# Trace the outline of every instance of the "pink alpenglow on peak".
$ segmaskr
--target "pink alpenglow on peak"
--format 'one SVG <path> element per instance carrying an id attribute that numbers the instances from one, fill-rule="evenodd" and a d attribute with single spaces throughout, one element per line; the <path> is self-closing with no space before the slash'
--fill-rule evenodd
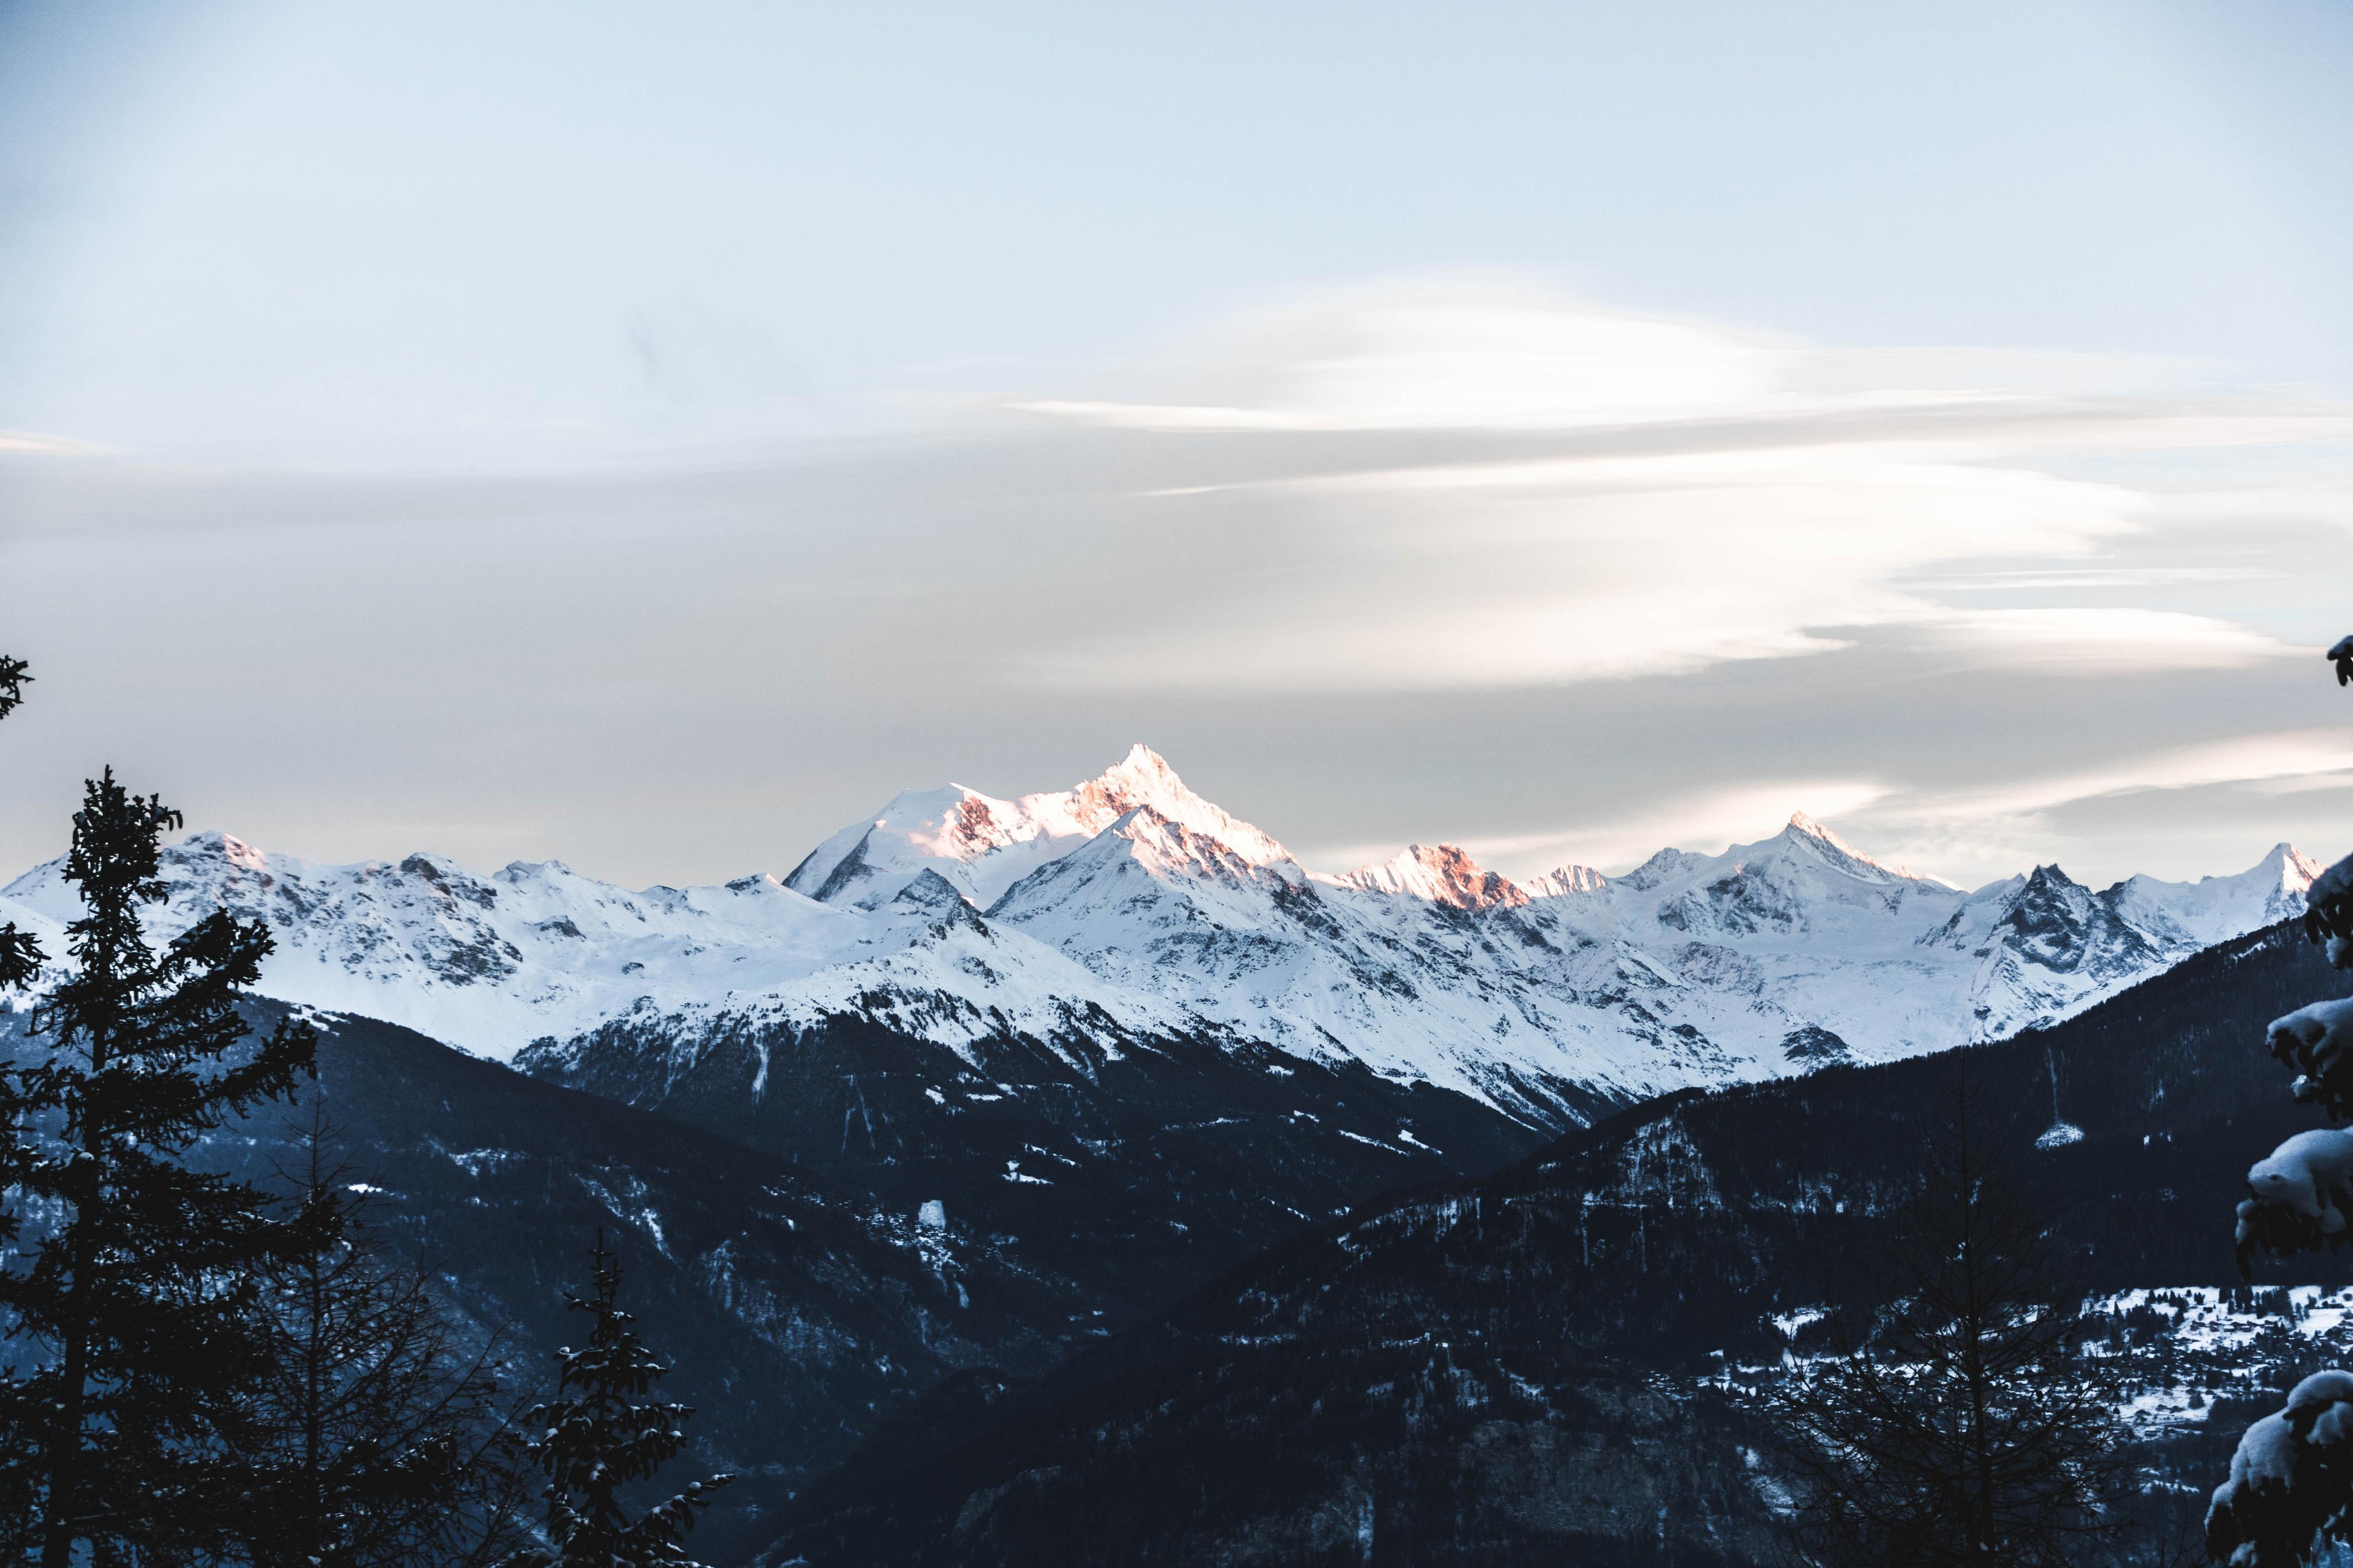
<path id="1" fill-rule="evenodd" d="M 1256 826 L 1240 821 L 1189 789 L 1161 756 L 1139 742 L 1121 763 L 1070 793 L 1099 823 L 1094 832 L 1138 807 L 1148 807 L 1198 837 L 1213 838 L 1251 864 L 1269 865 L 1291 859 L 1282 845 Z"/>
<path id="2" fill-rule="evenodd" d="M 1337 879 L 1344 885 L 1366 890 L 1407 895 L 1473 911 L 1526 904 L 1530 895 L 1504 877 L 1479 867 L 1462 849 L 1446 843 L 1428 847 L 1416 844 L 1388 862 L 1359 868 Z"/>
<path id="3" fill-rule="evenodd" d="M 1023 877 L 1105 831 L 1132 811 L 1144 807 L 1257 866 L 1288 860 L 1280 843 L 1191 791 L 1160 755 L 1138 742 L 1119 763 L 1068 790 L 999 799 L 959 784 L 901 794 L 869 820 L 840 830 L 812 852 L 786 877 L 785 885 L 823 902 L 877 909 L 923 870 L 933 870 L 984 909 Z"/>

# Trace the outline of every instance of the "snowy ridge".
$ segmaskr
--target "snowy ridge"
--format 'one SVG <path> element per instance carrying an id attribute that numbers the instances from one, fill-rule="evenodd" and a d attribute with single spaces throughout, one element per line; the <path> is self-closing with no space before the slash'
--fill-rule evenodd
<path id="1" fill-rule="evenodd" d="M 900 794 L 870 821 L 845 827 L 810 853 L 785 879 L 785 886 L 823 900 L 874 909 L 919 870 L 931 869 L 978 903 L 990 902 L 1018 879 L 1099 834 L 1128 812 L 1145 805 L 1199 836 L 1218 840 L 1257 864 L 1288 858 L 1280 845 L 1255 827 L 1236 820 L 1185 786 L 1162 758 L 1138 743 L 1120 763 L 1072 789 L 1002 801 L 960 785 Z"/>
<path id="2" fill-rule="evenodd" d="M 615 1018 L 669 1019 L 673 1038 L 751 1021 L 807 1023 L 849 1015 L 963 1052 L 991 1035 L 1053 1041 L 1073 1030 L 1246 1041 L 1463 1091 L 1509 1111 L 1556 1121 L 1564 1086 L 1614 1098 L 1909 1055 L 2056 1020 L 2205 946 L 2300 912 L 2316 866 L 2284 844 L 2246 873 L 2176 884 L 2138 876 L 2096 892 L 2050 866 L 1970 892 L 1876 861 L 1800 813 L 1774 837 L 1711 856 L 1668 849 L 1616 879 L 1575 865 L 1516 884 L 1448 845 L 1411 847 L 1394 860 L 1336 877 L 1310 872 L 1269 836 L 1192 793 L 1161 758 L 1140 745 L 1107 773 L 1069 790 L 1000 800 L 959 786 L 905 794 L 821 844 L 783 882 L 756 873 L 717 887 L 621 890 L 547 861 L 478 877 L 434 856 L 323 867 L 204 832 L 166 852 L 164 930 L 219 908 L 268 921 L 280 938 L 263 989 L 290 1001 L 389 1019 L 500 1060 L 536 1039 L 571 1040 Z M 54 952 L 74 903 L 53 862 L 0 889 L 0 917 L 30 926 Z"/>
<path id="3" fill-rule="evenodd" d="M 758 874 L 715 887 L 631 892 L 578 876 L 559 862 L 515 863 L 482 879 L 427 855 L 352 866 L 323 866 L 261 851 L 223 834 L 199 833 L 164 852 L 161 869 L 171 896 L 153 924 L 172 931 L 216 909 L 268 922 L 279 941 L 259 989 L 287 1001 L 389 1020 L 480 1054 L 505 1060 L 534 1037 L 566 1037 L 617 1016 L 724 1006 L 757 998 L 767 1010 L 808 1018 L 864 1008 L 943 1044 L 957 1045 L 1000 1027 L 1039 1033 L 1058 1026 L 1072 1009 L 1114 1003 L 1142 1033 L 1177 1027 L 1186 1022 L 1150 998 L 1111 995 L 1082 967 L 1025 938 L 991 930 L 940 876 L 921 871 L 867 910 L 820 904 Z M 53 861 L 0 890 L 0 921 L 15 917 L 58 953 L 75 898 Z"/>

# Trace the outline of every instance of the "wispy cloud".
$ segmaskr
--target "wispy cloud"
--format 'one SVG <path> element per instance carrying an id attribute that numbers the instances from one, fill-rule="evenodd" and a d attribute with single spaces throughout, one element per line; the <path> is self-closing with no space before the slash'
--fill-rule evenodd
<path id="1" fill-rule="evenodd" d="M 2175 526 L 2213 522 L 2193 497 L 2062 473 L 2052 458 L 2353 439 L 2353 407 L 2321 401 L 2166 395 L 2094 384 L 2064 385 L 2048 363 L 2032 389 L 1871 383 L 1903 361 L 1814 350 L 1700 324 L 1613 314 L 1488 279 L 1356 291 L 1237 335 L 1232 360 L 1198 377 L 1253 395 L 1202 401 L 1030 399 L 1020 409 L 1155 448 L 1149 539 L 1248 539 L 1228 572 L 1126 616 L 1114 635 L 1040 645 L 1018 661 L 1021 679 L 1053 688 L 1330 691 L 1510 687 L 1662 674 L 1840 650 L 1868 627 L 1948 665 L 2019 668 L 2068 677 L 2241 667 L 2283 652 L 2268 632 L 2147 596 L 2211 577 L 2209 567 L 2126 566 L 2105 557 Z M 2038 592 L 2032 608 L 1968 597 L 2001 586 Z M 1254 460 L 1237 468 L 1225 443 L 1250 441 Z M 2078 605 L 2048 602 L 2068 590 L 2100 596 Z"/>
<path id="2" fill-rule="evenodd" d="M 67 454 L 97 452 L 101 449 L 91 444 L 58 436 L 17 430 L 0 430 L 0 454 Z"/>
<path id="3" fill-rule="evenodd" d="M 2261 732 L 2123 755 L 2097 766 L 2047 773 L 1980 787 L 1946 791 L 1860 778 L 1800 777 L 1697 790 L 1647 808 L 1551 830 L 1465 838 L 1461 847 L 1508 873 L 1530 874 L 1574 862 L 1620 872 L 1664 847 L 1716 854 L 1732 844 L 1757 841 L 1778 830 L 1793 810 L 1801 810 L 1849 834 L 1864 850 L 1926 875 L 1937 872 L 1939 853 L 1979 862 L 2013 863 L 2048 836 L 2037 832 L 2039 820 L 2056 811 L 2125 795 L 2239 785 L 2274 795 L 2353 786 L 2353 733 L 2329 728 Z M 1352 864 L 1386 858 L 1394 847 L 1352 845 L 1325 858 Z"/>
<path id="4" fill-rule="evenodd" d="M 1953 821 L 2024 817 L 2100 798 L 2147 791 L 2175 791 L 2226 784 L 2313 784 L 2353 769 L 2353 732 L 2332 728 L 2263 732 L 2133 754 L 2098 767 L 2033 777 L 1997 786 L 1943 794 L 1923 793 L 1884 803 L 1887 814 Z"/>

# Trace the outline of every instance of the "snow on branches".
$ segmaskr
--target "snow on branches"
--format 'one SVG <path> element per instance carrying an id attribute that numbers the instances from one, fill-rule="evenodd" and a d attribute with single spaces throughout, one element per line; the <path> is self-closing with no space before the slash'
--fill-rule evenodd
<path id="1" fill-rule="evenodd" d="M 2285 1568 L 2308 1562 L 2317 1536 L 2346 1540 L 2348 1510 L 2353 1510 L 2353 1374 L 2331 1370 L 2306 1377 L 2291 1391 L 2284 1408 L 2253 1424 L 2242 1436 L 2232 1458 L 2228 1480 L 2214 1491 L 2205 1524 L 2210 1552 L 2231 1568 Z"/>
<path id="2" fill-rule="evenodd" d="M 2353 998 L 2316 1002 L 2272 1022 L 2265 1041 L 2272 1057 L 2298 1073 L 2291 1090 L 2295 1100 L 2316 1104 L 2335 1121 L 2353 1121 Z"/>
<path id="3" fill-rule="evenodd" d="M 2329 962 L 2338 969 L 2353 968 L 2353 856 L 2349 856 L 2323 871 L 2307 890 L 2304 926 L 2308 940 L 2316 943 L 2326 942 Z"/>
<path id="4" fill-rule="evenodd" d="M 622 1508 L 621 1490 L 630 1483 L 649 1479 L 687 1446 L 681 1426 L 693 1412 L 681 1404 L 643 1402 L 668 1373 L 634 1330 L 632 1316 L 616 1305 L 620 1272 L 600 1233 L 592 1252 L 594 1295 L 569 1298 L 570 1308 L 588 1314 L 594 1323 L 586 1347 L 562 1351 L 558 1398 L 527 1411 L 523 1422 L 543 1433 L 527 1443 L 528 1453 L 547 1474 L 548 1535 L 555 1555 L 539 1560 L 540 1568 L 696 1568 L 682 1548 L 698 1515 L 733 1478 L 723 1474 L 698 1483 L 631 1521 Z"/>
<path id="5" fill-rule="evenodd" d="M 2325 1370 L 2296 1384 L 2283 1409 L 2253 1424 L 2240 1439 L 2226 1482 L 2214 1491 L 2205 1524 L 2209 1552 L 2232 1568 L 2296 1568 L 2314 1560 L 2318 1542 L 2353 1540 L 2353 1373 Z M 2248 1172 L 2249 1197 L 2238 1205 L 2237 1252 L 2242 1275 L 2257 1251 L 2278 1255 L 2346 1245 L 2353 1200 L 2353 1131 L 2323 1129 L 2296 1133 Z M 2292 1089 L 2296 1100 L 2318 1105 L 2335 1121 L 2353 1121 L 2353 999 L 2316 1002 L 2277 1019 L 2268 1028 L 2266 1043 L 2272 1056 L 2298 1073 Z M 2310 942 L 2326 943 L 2332 966 L 2353 970 L 2353 856 L 2325 870 L 2307 890 L 2305 931 Z M 2327 650 L 2341 686 L 2353 683 L 2353 637 L 2344 637 Z"/>
<path id="6" fill-rule="evenodd" d="M 2353 1211 L 2353 1131 L 2322 1129 L 2295 1134 L 2250 1169 L 2247 1179 L 2250 1196 L 2238 1205 L 2237 1254 L 2242 1275 L 2256 1252 L 2283 1257 L 2303 1251 L 2341 1247 L 2353 1239 L 2348 1231 L 2348 1214 Z"/>

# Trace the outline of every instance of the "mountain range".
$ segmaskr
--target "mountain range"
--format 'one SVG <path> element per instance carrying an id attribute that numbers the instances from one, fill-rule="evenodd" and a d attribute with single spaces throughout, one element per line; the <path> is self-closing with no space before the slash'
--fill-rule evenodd
<path id="1" fill-rule="evenodd" d="M 862 1440 L 881 1444 L 844 1476 L 920 1451 L 987 1492 L 987 1448 L 1033 1453 L 1034 1426 L 947 1452 L 989 1426 L 998 1394 L 1062 1365 L 1126 1364 L 1177 1301 L 1317 1238 L 1373 1237 L 1345 1216 L 1392 1212 L 1398 1191 L 1482 1195 L 1493 1173 L 1587 1135 L 1627 1169 L 1680 1146 L 1627 1155 L 1623 1129 L 1668 1126 L 1632 1105 L 1706 1089 L 1764 1094 L 1894 1072 L 1946 1046 L 2011 1037 L 2055 1095 L 2066 1074 L 2034 1035 L 2197 953 L 2298 913 L 2316 867 L 2284 845 L 2246 873 L 2179 884 L 2137 877 L 2096 891 L 2049 866 L 1971 891 L 1877 862 L 1801 814 L 1774 837 L 1711 856 L 1668 849 L 1617 878 L 1575 865 L 1514 881 L 1444 844 L 1339 875 L 1309 870 L 1271 837 L 1202 799 L 1145 748 L 1074 789 L 1002 801 L 958 787 L 901 795 L 776 877 L 630 891 L 542 862 L 479 876 L 432 852 L 351 866 L 317 865 L 206 831 L 165 851 L 159 933 L 219 908 L 267 922 L 278 938 L 257 1010 L 308 1009 L 326 1031 L 321 1079 L 389 1234 L 420 1255 L 475 1322 L 552 1345 L 582 1247 L 600 1226 L 617 1237 L 668 1331 L 710 1466 L 744 1472 L 712 1548 L 724 1562 L 773 1537 L 784 1514 L 816 1559 L 882 1562 L 904 1543 L 871 1537 L 863 1494 L 795 1500 Z M 56 861 L 0 888 L 0 919 L 31 927 L 56 953 L 76 903 Z M 1576 1396 L 1688 1427 L 1691 1404 L 1651 1400 L 1646 1373 Z M 283 1132 L 250 1125 L 215 1141 L 230 1168 L 267 1171 Z M 1729 1253 L 1698 1249 L 1668 1305 L 1699 1300 Z M 1817 1157 L 1777 1138 L 1768 1115 L 1752 1134 L 1769 1163 Z M 1180 1441 L 1137 1429 L 1137 1448 L 1189 1466 Z M 1345 1512 L 1369 1501 L 1303 1484 L 1298 1494 Z M 0 1004 L 0 1036 L 22 1031 L 25 1014 Z M 990 1541 L 1023 1539 L 997 1514 Z"/>
<path id="2" fill-rule="evenodd" d="M 782 879 L 757 872 L 716 887 L 627 890 L 542 861 L 478 876 L 429 851 L 347 867 L 318 865 L 207 831 L 167 852 L 165 929 L 218 907 L 268 922 L 280 942 L 261 986 L 276 998 L 398 1023 L 493 1060 L 558 1050 L 623 1020 L 672 1037 L 853 1019 L 969 1057 L 981 1041 L 1088 1033 L 1265 1046 L 1275 1053 L 1462 1094 L 1528 1126 L 1559 1129 L 1592 1108 L 1686 1086 L 1765 1079 L 1836 1060 L 1887 1060 L 2052 1022 L 2192 952 L 2296 912 L 2316 866 L 2283 844 L 2244 873 L 2179 884 L 2137 876 L 2094 892 L 2050 865 L 1971 891 L 1878 863 L 1800 813 L 1775 837 L 1707 856 L 1668 848 L 1617 879 L 1575 864 L 1516 883 L 1444 844 L 1340 875 L 1310 871 L 1269 835 L 1202 798 L 1142 745 L 1074 789 L 1001 800 L 959 786 L 903 794 L 821 844 Z M 0 918 L 51 929 L 75 908 L 58 860 L 0 888 Z"/>
<path id="3" fill-rule="evenodd" d="M 1668 849 L 1619 878 L 1573 865 L 1520 884 L 1442 845 L 1337 876 L 1310 870 L 1270 836 L 1202 798 L 1145 747 L 1074 789 L 1000 800 L 958 786 L 903 795 L 819 846 L 782 879 L 757 872 L 712 888 L 621 889 L 547 861 L 478 876 L 435 854 L 324 867 L 201 832 L 164 853 L 160 930 L 220 909 L 268 923 L 279 940 L 260 991 L 331 1016 L 385 1020 L 553 1083 L 690 1122 L 783 1164 L 822 1189 L 923 1224 L 944 1279 L 999 1268 L 1034 1283 L 1022 1330 L 1059 1351 L 1111 1333 L 1303 1226 L 1398 1185 L 1473 1178 L 1645 1097 L 1909 1057 L 2063 1018 L 2204 947 L 2297 913 L 2316 867 L 2284 845 L 2244 874 L 2179 884 L 2137 877 L 2094 892 L 2050 866 L 1971 891 L 1876 862 L 1803 815 L 1773 837 L 1712 856 Z M 57 940 L 74 892 L 53 861 L 0 889 L 0 913 Z"/>

